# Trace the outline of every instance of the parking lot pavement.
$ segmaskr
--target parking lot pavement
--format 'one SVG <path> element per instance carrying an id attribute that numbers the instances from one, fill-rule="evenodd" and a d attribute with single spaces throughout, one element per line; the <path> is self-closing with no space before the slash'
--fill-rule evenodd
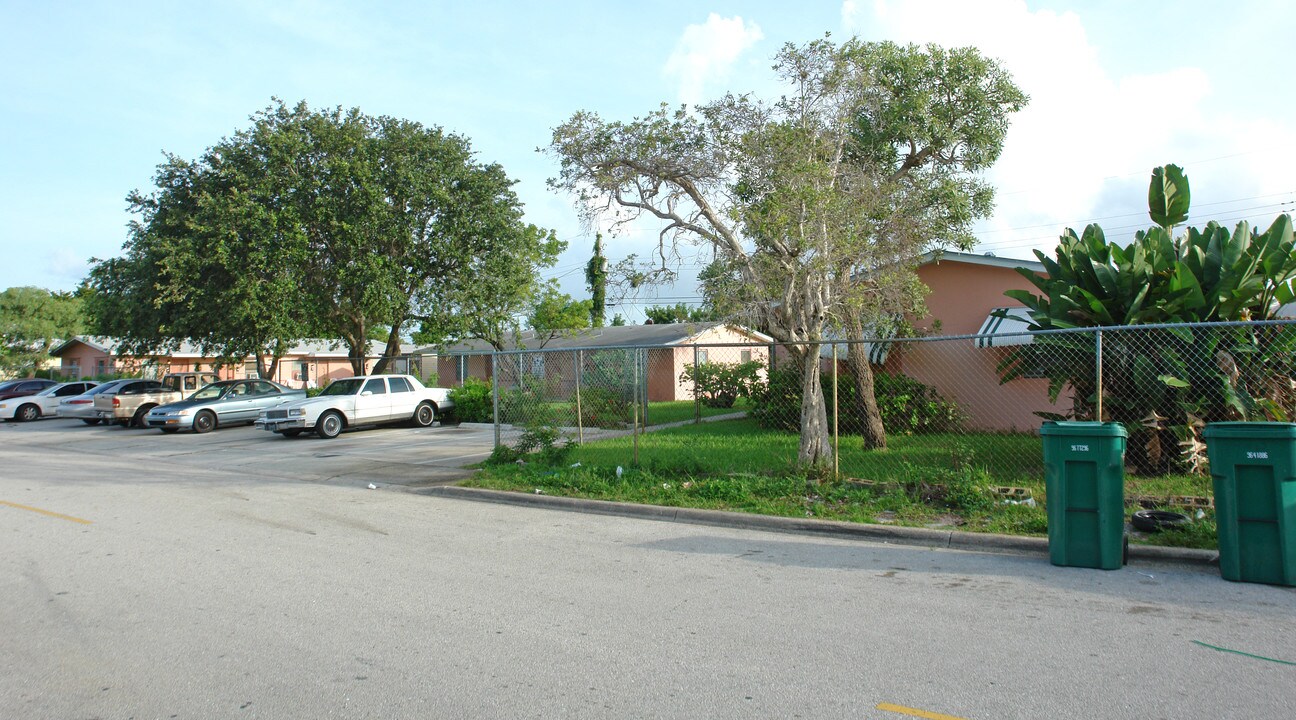
<path id="1" fill-rule="evenodd" d="M 94 477 L 96 456 L 135 459 L 140 477 L 152 477 L 162 472 L 173 475 L 186 469 L 244 472 L 260 478 L 349 485 L 392 485 L 419 487 L 458 480 L 470 474 L 465 466 L 486 459 L 493 445 L 493 431 L 489 426 L 416 428 L 399 426 L 365 428 L 349 431 L 330 441 L 310 435 L 289 439 L 249 426 L 233 426 L 201 435 L 190 433 L 164 434 L 159 431 L 107 426 L 88 426 L 78 420 L 48 419 L 31 423 L 0 423 L 0 472 L 19 474 L 24 467 L 31 467 L 30 454 L 65 455 L 72 480 Z"/>

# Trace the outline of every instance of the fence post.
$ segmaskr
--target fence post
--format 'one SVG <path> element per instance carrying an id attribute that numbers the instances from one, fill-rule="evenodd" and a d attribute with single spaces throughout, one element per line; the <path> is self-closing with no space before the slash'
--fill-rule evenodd
<path id="1" fill-rule="evenodd" d="M 583 350 L 576 350 L 575 387 L 576 410 L 578 433 L 578 444 L 583 444 L 583 425 L 581 395 L 583 368 Z"/>
<path id="2" fill-rule="evenodd" d="M 632 418 L 633 456 L 633 463 L 637 468 L 639 461 L 639 409 L 639 369 L 638 365 L 639 355 L 637 350 L 632 350 L 633 355 L 632 370 L 633 377 L 632 380 L 633 384 L 632 403 L 633 407 Z"/>
<path id="3" fill-rule="evenodd" d="M 1100 327 L 1095 333 L 1096 357 L 1096 413 L 1095 420 L 1101 422 L 1103 417 L 1103 360 L 1102 331 Z"/>
<path id="4" fill-rule="evenodd" d="M 492 410 L 494 425 L 494 445 L 497 447 L 501 445 L 501 429 L 499 407 L 499 389 L 497 353 L 490 354 L 491 366 L 492 388 Z"/>
<path id="5" fill-rule="evenodd" d="M 839 463 L 839 457 L 840 451 L 838 425 L 839 421 L 838 404 L 838 366 L 837 345 L 834 341 L 832 345 L 832 361 L 833 417 L 834 470 L 834 479 L 840 478 Z"/>
<path id="6" fill-rule="evenodd" d="M 646 426 L 649 421 L 648 392 L 649 377 L 647 371 L 648 367 L 648 349 L 644 348 L 640 348 L 637 352 L 637 357 L 641 371 L 641 393 L 640 400 L 642 404 L 642 427 L 646 429 Z"/>
<path id="7" fill-rule="evenodd" d="M 701 404 L 700 395 L 698 391 L 698 387 L 700 352 L 700 347 L 695 343 L 693 347 L 694 353 L 694 357 L 692 378 L 693 384 L 693 391 L 695 402 L 695 424 L 700 424 L 701 420 Z"/>

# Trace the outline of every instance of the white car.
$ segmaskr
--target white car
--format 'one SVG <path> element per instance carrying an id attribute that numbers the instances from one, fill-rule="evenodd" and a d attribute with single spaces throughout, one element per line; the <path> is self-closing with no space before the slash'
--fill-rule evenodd
<path id="1" fill-rule="evenodd" d="M 312 429 L 322 438 L 335 438 L 345 429 L 353 426 L 403 421 L 408 421 L 421 428 L 432 425 L 438 413 L 453 406 L 446 388 L 425 388 L 417 378 L 407 375 L 370 375 L 335 380 L 316 397 L 291 402 L 262 411 L 255 422 L 257 427 L 292 438 Z"/>
<path id="2" fill-rule="evenodd" d="M 32 421 L 45 416 L 55 416 L 60 402 L 66 398 L 83 394 L 97 385 L 95 381 L 76 381 L 54 385 L 34 395 L 16 397 L 0 401 L 0 420 L 16 420 L 21 422 Z"/>
<path id="3" fill-rule="evenodd" d="M 128 379 L 116 379 L 101 383 L 81 394 L 63 398 L 59 404 L 56 413 L 57 417 L 79 419 L 87 425 L 96 425 L 101 422 L 94 404 L 94 397 L 105 392 L 115 392 L 117 388 L 132 380 Z"/>

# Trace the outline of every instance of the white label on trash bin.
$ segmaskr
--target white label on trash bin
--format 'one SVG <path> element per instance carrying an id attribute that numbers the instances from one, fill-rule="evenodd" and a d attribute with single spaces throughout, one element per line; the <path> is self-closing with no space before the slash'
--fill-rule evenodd
<path id="1" fill-rule="evenodd" d="M 1269 455 L 1267 451 L 1248 451 L 1246 455 L 1248 459 L 1269 459 Z"/>
<path id="2" fill-rule="evenodd" d="M 1071 452 L 1089 452 L 1089 445 L 1085 444 L 1075 444 L 1071 445 Z"/>

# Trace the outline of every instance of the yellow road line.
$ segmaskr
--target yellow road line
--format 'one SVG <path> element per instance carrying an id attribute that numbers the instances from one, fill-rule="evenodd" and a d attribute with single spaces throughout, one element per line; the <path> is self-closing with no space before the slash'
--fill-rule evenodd
<path id="1" fill-rule="evenodd" d="M 949 715 L 932 712 L 886 703 L 879 703 L 875 709 L 902 714 L 927 720 L 964 720 L 964 719 Z"/>
<path id="2" fill-rule="evenodd" d="M 26 510 L 48 516 L 66 520 L 82 524 L 93 524 L 93 521 L 62 514 L 38 508 L 2 500 L 0 500 L 0 505 L 6 505 L 14 508 Z"/>

